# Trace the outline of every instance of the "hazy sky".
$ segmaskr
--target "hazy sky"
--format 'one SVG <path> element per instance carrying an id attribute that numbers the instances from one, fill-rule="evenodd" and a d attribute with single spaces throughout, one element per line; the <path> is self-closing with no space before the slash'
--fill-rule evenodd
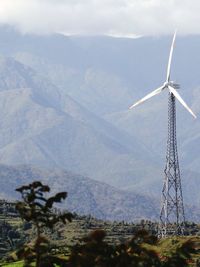
<path id="1" fill-rule="evenodd" d="M 148 35 L 167 34 L 173 33 L 174 29 L 178 28 L 180 34 L 200 34 L 200 0 L 0 0 L 0 23 L 12 24 L 23 32 L 47 33 L 56 32 L 62 32 L 68 34 L 84 34 L 88 35 L 93 34 L 97 35 L 102 34 L 121 36 Z"/>

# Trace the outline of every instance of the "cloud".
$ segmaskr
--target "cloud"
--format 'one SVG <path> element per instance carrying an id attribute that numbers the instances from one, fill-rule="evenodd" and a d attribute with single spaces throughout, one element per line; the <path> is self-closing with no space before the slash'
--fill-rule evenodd
<path id="1" fill-rule="evenodd" d="M 165 1 L 161 0 L 0 0 L 0 23 L 14 26 L 22 32 L 46 33 L 61 32 L 69 34 L 101 35 L 101 34 L 121 36 L 171 34 L 177 27 L 180 34 L 200 34 L 200 15 L 199 17 L 200 4 L 200 0 L 169 0 Z"/>

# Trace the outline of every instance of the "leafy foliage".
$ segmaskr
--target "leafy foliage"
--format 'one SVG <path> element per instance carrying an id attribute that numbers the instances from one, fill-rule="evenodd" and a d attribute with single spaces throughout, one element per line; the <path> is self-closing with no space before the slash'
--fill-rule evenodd
<path id="1" fill-rule="evenodd" d="M 49 241 L 46 236 L 42 235 L 44 228 L 51 229 L 59 222 L 66 224 L 67 221 L 71 221 L 73 217 L 71 213 L 56 213 L 53 207 L 54 203 L 59 203 L 67 197 L 67 192 L 62 192 L 58 193 L 54 196 L 47 198 L 46 194 L 50 192 L 50 187 L 47 185 L 43 185 L 40 181 L 36 181 L 30 184 L 22 186 L 16 189 L 16 191 L 20 192 L 22 197 L 23 201 L 17 202 L 16 207 L 22 219 L 33 224 L 36 230 L 36 238 L 33 243 L 28 244 L 18 251 L 18 258 L 24 258 L 25 260 L 24 266 L 27 267 L 33 262 L 36 261 L 36 267 L 54 266 L 54 262 L 58 261 L 57 257 L 52 257 L 49 252 Z"/>
<path id="2" fill-rule="evenodd" d="M 85 240 L 85 244 L 81 245 L 77 245 L 73 247 L 69 262 L 66 266 L 75 267 L 184 267 L 189 266 L 189 262 L 191 259 L 191 253 L 196 253 L 196 245 L 194 242 L 190 241 L 185 242 L 182 246 L 177 249 L 175 253 L 166 258 L 161 257 L 156 251 L 152 249 L 149 245 L 157 245 L 157 239 L 154 235 L 149 235 L 145 230 L 139 231 L 135 234 L 131 240 L 126 243 L 122 243 L 116 246 L 110 245 L 104 241 L 105 232 L 101 230 L 96 230 L 95 232 L 91 233 L 89 237 Z"/>

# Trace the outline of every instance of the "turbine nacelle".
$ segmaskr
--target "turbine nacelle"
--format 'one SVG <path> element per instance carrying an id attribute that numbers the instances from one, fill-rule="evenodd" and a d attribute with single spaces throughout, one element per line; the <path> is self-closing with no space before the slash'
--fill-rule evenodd
<path id="1" fill-rule="evenodd" d="M 163 90 L 168 89 L 170 93 L 174 95 L 174 96 L 190 113 L 195 119 L 196 117 L 196 116 L 193 112 L 188 106 L 176 90 L 180 88 L 180 85 L 172 81 L 170 81 L 171 67 L 172 58 L 175 41 L 176 36 L 176 32 L 175 32 L 172 43 L 170 51 L 168 63 L 167 70 L 167 75 L 166 82 L 160 87 L 148 94 L 140 100 L 138 101 L 129 108 L 130 109 L 144 102 L 150 98 L 162 92 Z"/>
<path id="2" fill-rule="evenodd" d="M 167 82 L 167 80 L 163 85 L 164 88 L 168 88 L 168 86 L 170 86 L 177 90 L 178 89 L 180 89 L 180 85 L 174 82 L 175 81 L 171 81 Z"/>
<path id="3" fill-rule="evenodd" d="M 178 89 L 180 89 L 180 84 L 174 83 L 176 82 L 171 81 L 169 85 L 170 86 L 174 87 L 173 88 L 177 90 Z"/>

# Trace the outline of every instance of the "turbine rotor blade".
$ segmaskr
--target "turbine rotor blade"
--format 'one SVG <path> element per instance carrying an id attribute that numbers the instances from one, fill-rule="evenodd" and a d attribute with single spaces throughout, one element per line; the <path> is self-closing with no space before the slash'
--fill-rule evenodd
<path id="1" fill-rule="evenodd" d="M 188 111 L 189 112 L 190 112 L 192 116 L 196 119 L 197 117 L 193 112 L 188 106 L 185 102 L 181 97 L 179 93 L 178 93 L 176 89 L 175 90 L 172 86 L 168 86 L 169 90 L 179 101 Z"/>
<path id="2" fill-rule="evenodd" d="M 171 65 L 173 53 L 174 47 L 176 36 L 177 31 L 175 31 L 173 38 L 173 40 L 171 46 L 169 57 L 167 71 L 167 76 L 166 81 L 169 82 L 170 80 Z"/>
<path id="3" fill-rule="evenodd" d="M 165 86 L 162 86 L 160 87 L 148 94 L 143 98 L 138 101 L 128 108 L 131 109 L 147 100 L 152 97 L 160 93 L 164 90 Z"/>

